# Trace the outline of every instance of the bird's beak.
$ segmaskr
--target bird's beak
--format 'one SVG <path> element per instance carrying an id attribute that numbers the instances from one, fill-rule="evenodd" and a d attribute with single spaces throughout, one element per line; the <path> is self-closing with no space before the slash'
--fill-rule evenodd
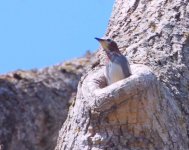
<path id="1" fill-rule="evenodd" d="M 96 37 L 95 39 L 100 42 L 102 41 L 106 41 L 103 39 L 102 39 Z"/>
<path id="2" fill-rule="evenodd" d="M 108 49 L 108 45 L 107 40 L 98 38 L 95 38 L 101 45 L 104 50 L 107 50 Z"/>

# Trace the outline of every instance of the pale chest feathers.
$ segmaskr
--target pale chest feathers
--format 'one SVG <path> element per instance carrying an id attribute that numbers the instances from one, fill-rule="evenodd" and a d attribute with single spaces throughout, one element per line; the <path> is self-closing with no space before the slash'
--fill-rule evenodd
<path id="1" fill-rule="evenodd" d="M 105 75 L 107 80 L 107 84 L 109 85 L 113 83 L 128 77 L 131 75 L 130 66 L 128 61 L 126 57 L 120 54 L 114 53 L 109 53 L 108 55 L 109 59 L 107 59 L 108 61 L 107 60 Z"/>
<path id="2" fill-rule="evenodd" d="M 125 78 L 125 74 L 123 72 L 123 68 L 119 65 L 115 63 L 109 62 L 106 67 L 106 74 L 105 74 L 108 84 L 109 85 L 113 83 L 123 79 Z"/>

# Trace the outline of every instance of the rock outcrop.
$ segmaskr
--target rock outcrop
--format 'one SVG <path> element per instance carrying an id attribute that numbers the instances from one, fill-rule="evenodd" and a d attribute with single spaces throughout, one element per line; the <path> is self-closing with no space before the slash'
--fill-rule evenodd
<path id="1" fill-rule="evenodd" d="M 59 65 L 40 70 L 26 71 L 17 71 L 0 77 L 0 149 L 5 150 L 39 150 L 54 149 L 56 144 L 56 150 L 76 150 L 85 149 L 100 150 L 104 149 L 111 150 L 189 150 L 189 42 L 189 0 L 116 0 L 105 37 L 112 38 L 117 42 L 122 53 L 128 56 L 132 65 L 132 76 L 106 87 L 103 71 L 104 54 L 102 50 L 99 50 L 96 55 L 102 61 L 99 63 L 93 63 L 93 69 L 87 70 L 87 66 L 93 61 L 90 57 L 82 58 Z M 87 72 L 80 80 L 80 78 L 85 71 Z M 60 128 L 59 136 L 57 141 L 58 131 Z"/>
<path id="2" fill-rule="evenodd" d="M 77 59 L 70 61 L 54 66 L 39 70 L 24 71 L 20 70 L 4 75 L 0 75 L 0 150 L 50 150 L 54 149 L 57 140 L 58 132 L 60 129 L 67 116 L 69 106 L 75 98 L 78 83 L 82 74 L 87 70 L 87 66 L 91 66 L 90 65 L 93 60 L 89 54 L 88 57 Z"/>
<path id="3" fill-rule="evenodd" d="M 188 118 L 189 111 L 189 45 L 189 0 L 135 0 L 131 1 L 127 0 L 116 0 L 106 35 L 106 36 L 114 39 L 118 44 L 122 53 L 129 56 L 131 64 L 143 64 L 153 72 L 150 76 L 143 76 L 147 70 L 143 67 L 141 76 L 134 72 L 130 78 L 126 79 L 107 87 L 101 86 L 104 85 L 104 75 L 94 74 L 103 68 L 99 66 L 85 76 L 81 81 L 78 87 L 78 91 L 75 104 L 71 108 L 67 118 L 59 134 L 56 150 L 82 149 L 103 150 L 101 149 L 118 150 L 189 150 L 189 116 Z M 98 53 L 100 60 L 104 60 L 104 55 L 101 49 Z M 90 81 L 90 83 L 86 84 L 86 81 Z M 156 78 L 151 80 L 154 75 Z M 139 77 L 133 80 L 135 76 Z"/>

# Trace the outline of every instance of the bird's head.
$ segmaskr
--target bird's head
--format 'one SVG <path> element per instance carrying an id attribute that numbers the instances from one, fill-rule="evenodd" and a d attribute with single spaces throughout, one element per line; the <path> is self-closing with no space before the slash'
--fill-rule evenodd
<path id="1" fill-rule="evenodd" d="M 115 52 L 120 53 L 119 49 L 115 41 L 114 41 L 110 39 L 105 39 L 95 38 L 98 42 L 99 40 L 99 42 L 104 50 L 107 52 Z"/>

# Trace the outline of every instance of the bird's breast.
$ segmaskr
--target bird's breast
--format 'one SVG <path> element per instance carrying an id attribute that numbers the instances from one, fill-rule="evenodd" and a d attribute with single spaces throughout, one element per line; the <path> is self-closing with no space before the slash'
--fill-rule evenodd
<path id="1" fill-rule="evenodd" d="M 112 84 L 112 83 L 116 82 L 125 78 L 125 76 L 123 72 L 122 67 L 118 64 L 110 62 L 109 62 L 106 67 L 106 74 L 108 85 Z"/>

